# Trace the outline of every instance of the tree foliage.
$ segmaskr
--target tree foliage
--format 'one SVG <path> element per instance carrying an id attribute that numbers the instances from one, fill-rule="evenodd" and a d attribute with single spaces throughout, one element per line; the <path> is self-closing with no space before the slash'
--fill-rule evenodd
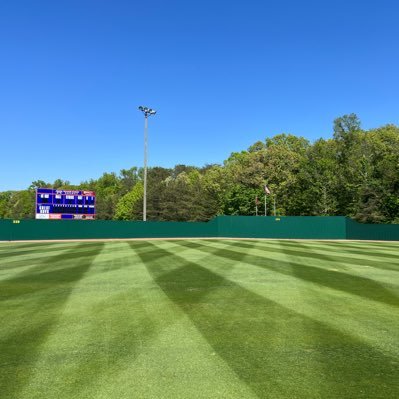
<path id="1" fill-rule="evenodd" d="M 121 197 L 116 206 L 114 219 L 121 220 L 137 220 L 138 216 L 136 210 L 138 206 L 142 203 L 143 195 L 143 186 L 142 182 L 137 182 L 128 193 Z"/>
<path id="2" fill-rule="evenodd" d="M 264 184 L 270 188 L 271 194 L 268 199 L 270 216 L 271 204 L 276 200 L 278 215 L 343 215 L 352 217 L 362 222 L 381 223 L 399 223 L 399 128 L 393 124 L 366 131 L 361 129 L 361 122 L 355 114 L 348 114 L 335 119 L 333 123 L 333 136 L 329 139 L 318 139 L 313 144 L 304 138 L 282 133 L 256 142 L 244 151 L 232 153 L 222 165 L 207 165 L 202 168 L 186 165 L 177 165 L 172 169 L 157 167 L 149 168 L 147 178 L 147 220 L 206 221 L 219 214 L 238 215 L 255 215 L 257 197 L 259 202 L 259 214 L 263 214 Z M 27 190 L 1 192 L 0 197 L 0 218 L 30 218 L 34 216 L 34 190 L 39 187 L 51 187 L 59 189 L 84 189 L 97 191 L 97 218 L 102 219 L 140 220 L 142 216 L 143 178 L 143 168 L 133 167 L 129 169 L 122 169 L 119 174 L 106 172 L 101 177 L 73 185 L 68 180 L 56 179 L 52 184 L 41 180 L 34 181 Z"/>

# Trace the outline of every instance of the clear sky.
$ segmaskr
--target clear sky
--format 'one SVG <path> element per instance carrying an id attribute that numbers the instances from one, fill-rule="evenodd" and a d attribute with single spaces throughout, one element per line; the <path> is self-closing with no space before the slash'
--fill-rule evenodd
<path id="1" fill-rule="evenodd" d="M 162 1 L 83 0 L 29 1 L 14 0 L 0 2 L 0 190 L 27 188 L 33 180 L 53 181 L 58 177 L 76 184 L 85 179 L 97 178 L 105 171 L 115 171 L 143 164 L 143 117 L 137 109 L 140 104 L 154 108 L 159 112 L 149 122 L 149 165 L 170 167 L 181 163 L 202 166 L 208 163 L 221 163 L 234 151 L 242 151 L 255 142 L 282 132 L 303 136 L 311 140 L 332 135 L 332 119 L 346 113 L 356 112 L 366 129 L 388 123 L 399 124 L 399 2 L 391 0 L 328 0 L 324 1 L 256 0 L 236 1 L 232 0 Z"/>

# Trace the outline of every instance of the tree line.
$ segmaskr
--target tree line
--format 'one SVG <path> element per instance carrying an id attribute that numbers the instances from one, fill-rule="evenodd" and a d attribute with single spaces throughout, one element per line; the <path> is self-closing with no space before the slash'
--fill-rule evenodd
<path id="1" fill-rule="evenodd" d="M 275 201 L 277 215 L 345 215 L 365 223 L 399 223 L 399 127 L 391 124 L 374 129 L 363 130 L 359 119 L 354 113 L 334 119 L 333 136 L 329 139 L 319 139 L 312 143 L 305 138 L 283 133 L 253 144 L 247 150 L 232 153 L 222 165 L 216 164 L 200 167 L 177 164 L 174 168 L 153 167 L 148 169 L 147 186 L 147 220 L 172 221 L 206 221 L 218 215 L 256 215 L 256 201 L 260 201 L 259 214 L 263 214 L 264 184 L 270 189 L 268 215 L 275 211 L 271 205 Z M 143 182 L 143 168 L 133 167 L 121 170 L 119 174 L 106 172 L 100 178 L 84 181 L 77 185 L 61 179 L 51 183 L 40 180 L 34 181 L 27 190 L 0 192 L 0 218 L 34 218 L 35 189 L 39 187 L 51 187 L 57 189 L 90 190 L 96 191 L 97 199 L 96 210 L 98 219 L 142 220 Z"/>

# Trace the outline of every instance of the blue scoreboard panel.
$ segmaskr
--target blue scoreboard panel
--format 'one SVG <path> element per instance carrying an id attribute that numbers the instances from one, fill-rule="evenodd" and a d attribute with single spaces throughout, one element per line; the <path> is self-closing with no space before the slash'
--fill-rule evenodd
<path id="1" fill-rule="evenodd" d="M 63 190 L 58 190 L 47 188 L 38 188 L 36 191 L 36 219 L 95 219 L 95 200 L 96 202 L 95 192 L 91 191 Z"/>

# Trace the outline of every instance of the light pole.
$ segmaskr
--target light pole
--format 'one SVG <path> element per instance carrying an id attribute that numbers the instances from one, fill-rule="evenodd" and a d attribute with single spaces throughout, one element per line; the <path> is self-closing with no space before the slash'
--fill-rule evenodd
<path id="1" fill-rule="evenodd" d="M 148 126 L 148 117 L 156 114 L 156 111 L 147 107 L 139 106 L 138 109 L 143 112 L 145 117 L 144 134 L 144 183 L 143 206 L 143 221 L 146 221 L 147 193 L 147 148 Z"/>

